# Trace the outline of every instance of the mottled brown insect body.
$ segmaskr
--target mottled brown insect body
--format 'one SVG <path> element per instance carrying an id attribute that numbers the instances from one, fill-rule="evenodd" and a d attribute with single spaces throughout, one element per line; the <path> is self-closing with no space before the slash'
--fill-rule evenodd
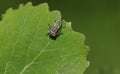
<path id="1" fill-rule="evenodd" d="M 50 26 L 48 34 L 53 37 L 55 37 L 59 35 L 60 35 L 62 28 L 62 20 L 60 19 L 56 21 L 53 26 Z"/>

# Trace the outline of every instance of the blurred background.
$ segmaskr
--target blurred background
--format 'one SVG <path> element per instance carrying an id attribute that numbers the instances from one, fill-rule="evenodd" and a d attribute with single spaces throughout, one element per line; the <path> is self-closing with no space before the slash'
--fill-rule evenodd
<path id="1" fill-rule="evenodd" d="M 90 51 L 87 57 L 90 62 L 90 66 L 89 67 L 85 72 L 84 74 L 120 74 L 120 0 L 0 0 L 0 21 L 2 18 L 2 16 L 8 8 L 12 8 L 16 9 L 21 4 L 26 4 L 27 2 L 31 2 L 34 4 L 32 5 L 37 5 L 41 3 L 46 2 L 49 4 L 50 10 L 60 10 L 62 14 L 62 18 L 67 21 L 71 21 L 72 23 L 72 28 L 76 31 L 82 33 L 86 36 L 86 40 L 85 44 L 90 46 Z"/>

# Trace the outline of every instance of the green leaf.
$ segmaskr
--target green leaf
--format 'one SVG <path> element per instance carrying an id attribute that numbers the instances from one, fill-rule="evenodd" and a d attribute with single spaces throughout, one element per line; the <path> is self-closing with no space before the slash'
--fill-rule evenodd
<path id="1" fill-rule="evenodd" d="M 85 39 L 84 35 L 81 34 L 73 31 L 71 28 L 70 23 L 68 22 L 63 21 L 63 26 L 65 26 L 66 27 L 62 29 L 62 32 L 63 34 L 59 36 L 56 40 L 51 39 L 47 34 L 49 29 L 48 24 L 52 25 L 57 19 L 61 18 L 60 12 L 58 11 L 50 11 L 48 10 L 48 6 L 46 3 L 36 6 L 32 6 L 31 2 L 25 5 L 26 6 L 20 5 L 20 6 L 17 10 L 9 9 L 3 17 L 3 19 L 0 23 L 0 74 L 83 74 L 83 73 L 88 66 L 88 62 L 86 60 L 86 56 L 88 52 L 88 47 L 84 45 L 84 41 Z"/>

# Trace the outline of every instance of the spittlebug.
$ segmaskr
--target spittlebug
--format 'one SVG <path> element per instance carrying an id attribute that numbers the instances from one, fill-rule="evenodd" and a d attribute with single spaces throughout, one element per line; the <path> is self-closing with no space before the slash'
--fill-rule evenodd
<path id="1" fill-rule="evenodd" d="M 48 33 L 50 37 L 54 38 L 60 35 L 61 34 L 62 26 L 62 20 L 60 19 L 56 21 L 55 22 L 53 25 L 54 26 L 49 26 L 49 30 Z"/>

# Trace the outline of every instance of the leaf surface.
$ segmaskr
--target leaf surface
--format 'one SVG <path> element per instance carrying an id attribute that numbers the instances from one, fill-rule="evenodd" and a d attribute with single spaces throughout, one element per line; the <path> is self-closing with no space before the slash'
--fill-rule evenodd
<path id="1" fill-rule="evenodd" d="M 88 47 L 84 45 L 85 36 L 80 33 L 74 32 L 71 27 L 71 24 L 68 22 L 63 21 L 62 25 L 66 27 L 62 29 L 62 34 L 55 40 L 52 39 L 47 35 L 49 28 L 48 24 L 53 25 L 55 21 L 56 20 L 61 18 L 61 15 L 59 11 L 49 11 L 48 6 L 46 3 L 41 4 L 37 6 L 32 6 L 31 2 L 25 5 L 26 6 L 20 5 L 20 6 L 17 10 L 9 9 L 3 17 L 3 19 L 0 23 L 0 74 L 83 74 L 83 73 L 88 66 L 88 61 L 86 61 L 86 56 L 88 52 Z"/>

